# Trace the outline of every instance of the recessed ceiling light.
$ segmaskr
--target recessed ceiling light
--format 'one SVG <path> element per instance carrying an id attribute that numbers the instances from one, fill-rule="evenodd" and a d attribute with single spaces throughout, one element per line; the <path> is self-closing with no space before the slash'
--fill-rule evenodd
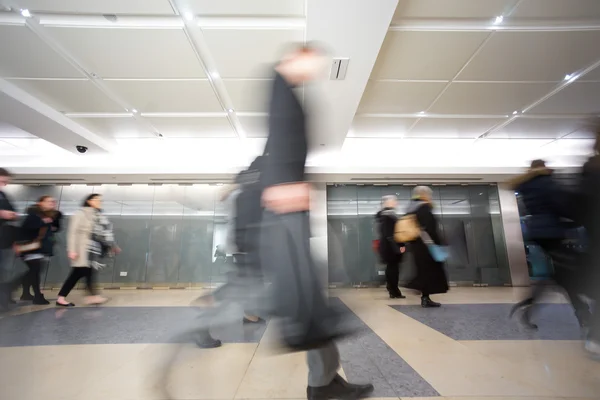
<path id="1" fill-rule="evenodd" d="M 27 9 L 21 9 L 20 12 L 23 17 L 30 18 L 32 16 L 29 10 Z"/>
<path id="2" fill-rule="evenodd" d="M 427 112 L 424 111 L 422 111 L 418 113 L 420 114 L 418 115 L 423 115 Z"/>
<path id="3" fill-rule="evenodd" d="M 518 114 L 518 111 L 513 111 L 513 115 L 514 115 Z"/>
<path id="4" fill-rule="evenodd" d="M 564 80 L 566 81 L 570 80 L 573 76 L 573 74 L 567 74 L 566 76 L 565 74 Z"/>
<path id="5" fill-rule="evenodd" d="M 135 109 L 130 110 L 134 113 L 138 113 L 138 110 L 134 108 Z"/>
<path id="6" fill-rule="evenodd" d="M 499 24 L 503 22 L 504 18 L 501 14 L 500 16 L 497 16 L 494 21 L 495 24 Z"/>
<path id="7" fill-rule="evenodd" d="M 183 15 L 186 20 L 188 21 L 192 21 L 194 19 L 194 15 L 190 12 L 185 12 Z"/>
<path id="8" fill-rule="evenodd" d="M 215 71 L 216 72 L 212 72 L 211 75 L 212 78 L 217 79 L 220 77 L 219 73 Z"/>
<path id="9" fill-rule="evenodd" d="M 233 113 L 234 111 L 235 110 L 231 108 L 227 110 L 229 113 Z"/>

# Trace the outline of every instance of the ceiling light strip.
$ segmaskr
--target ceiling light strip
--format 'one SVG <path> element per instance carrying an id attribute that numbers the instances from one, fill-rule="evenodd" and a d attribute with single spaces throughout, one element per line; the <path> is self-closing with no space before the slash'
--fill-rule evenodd
<path id="1" fill-rule="evenodd" d="M 167 16 L 161 17 L 127 16 L 117 16 L 112 20 L 100 15 L 68 15 L 46 14 L 35 14 L 38 17 L 40 25 L 51 27 L 76 28 L 125 28 L 130 29 L 134 28 L 169 29 L 179 29 L 183 27 L 183 22 L 180 18 Z"/>
<path id="2" fill-rule="evenodd" d="M 91 112 L 93 113 L 78 112 L 72 113 L 74 112 L 68 112 L 63 114 L 71 119 L 86 118 L 129 118 L 133 117 L 133 113 L 97 113 Z"/>
<path id="3" fill-rule="evenodd" d="M 21 26 L 25 26 L 26 22 L 27 19 L 19 14 L 17 14 L 9 12 L 0 12 L 0 25 Z"/>
<path id="4" fill-rule="evenodd" d="M 366 113 L 363 114 L 359 113 L 355 117 L 370 118 L 413 118 L 436 119 L 490 119 L 505 118 L 506 116 L 505 114 L 499 115 L 473 114 L 437 114 L 427 113 L 423 114 L 419 113 L 399 114 L 388 114 Z"/>
<path id="5" fill-rule="evenodd" d="M 258 18 L 254 17 L 236 17 L 232 18 L 208 17 L 199 17 L 195 19 L 197 24 L 201 29 L 217 29 L 221 30 L 234 29 L 242 29 L 246 30 L 251 29 L 257 29 L 266 30 L 270 29 L 281 30 L 304 30 L 306 27 L 306 18 L 284 17 Z"/>
<path id="6" fill-rule="evenodd" d="M 506 17 L 501 24 L 494 24 L 491 20 L 471 21 L 459 21 L 448 19 L 419 19 L 412 20 L 408 19 L 395 23 L 390 26 L 389 31 L 396 32 L 408 32 L 412 31 L 419 32 L 482 32 L 494 30 L 500 31 L 519 32 L 542 32 L 587 31 L 596 31 L 600 30 L 600 20 L 592 20 L 576 22 L 572 20 L 552 21 L 545 21 L 541 23 L 537 20 L 522 20 L 517 23 L 506 22 Z"/>
<path id="7" fill-rule="evenodd" d="M 92 84 L 109 98 L 124 109 L 129 109 L 130 105 L 120 98 L 105 85 L 103 81 L 89 69 L 85 68 L 82 62 L 80 61 L 69 52 L 42 26 L 31 17 L 26 23 L 29 29 L 34 33 L 55 52 L 81 73 L 88 78 Z M 141 124 L 144 129 L 151 132 L 157 136 L 161 136 L 157 129 L 146 120 L 145 120 L 138 114 L 134 113 L 133 117 L 137 122 Z"/>
<path id="8" fill-rule="evenodd" d="M 141 116 L 149 118 L 210 118 L 227 117 L 227 112 L 149 112 L 147 113 L 142 113 Z"/>

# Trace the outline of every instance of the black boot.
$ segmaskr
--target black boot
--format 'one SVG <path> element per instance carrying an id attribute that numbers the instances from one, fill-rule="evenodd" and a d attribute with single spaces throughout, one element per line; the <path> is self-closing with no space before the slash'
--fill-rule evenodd
<path id="1" fill-rule="evenodd" d="M 196 343 L 198 347 L 205 349 L 209 349 L 221 347 L 222 343 L 221 341 L 212 337 L 208 331 L 202 331 L 198 336 L 196 340 Z"/>
<path id="2" fill-rule="evenodd" d="M 421 304 L 423 308 L 434 308 L 441 307 L 441 304 L 436 302 L 432 301 L 429 296 L 422 296 L 422 300 Z"/>
<path id="3" fill-rule="evenodd" d="M 327 400 L 331 399 L 346 400 L 354 400 L 367 397 L 374 389 L 373 385 L 369 384 L 360 385 L 348 383 L 341 376 L 337 375 L 329 385 L 321 387 L 307 387 L 307 396 L 308 400 Z"/>
<path id="4" fill-rule="evenodd" d="M 35 297 L 28 292 L 23 292 L 23 293 L 20 298 L 21 301 L 33 301 Z"/>
<path id="5" fill-rule="evenodd" d="M 407 297 L 403 295 L 402 294 L 399 290 L 398 292 L 394 293 L 390 293 L 390 299 L 404 299 Z"/>
<path id="6" fill-rule="evenodd" d="M 47 305 L 51 303 L 47 300 L 45 298 L 42 293 L 33 297 L 33 304 L 36 305 Z"/>

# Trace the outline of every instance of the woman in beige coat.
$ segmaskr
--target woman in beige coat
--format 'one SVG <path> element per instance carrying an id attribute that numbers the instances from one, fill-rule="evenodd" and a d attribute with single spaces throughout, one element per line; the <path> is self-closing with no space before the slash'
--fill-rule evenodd
<path id="1" fill-rule="evenodd" d="M 94 279 L 96 272 L 92 258 L 96 256 L 93 248 L 98 244 L 92 238 L 98 229 L 98 225 L 102 219 L 107 220 L 101 215 L 102 196 L 98 194 L 92 194 L 87 197 L 84 202 L 83 207 L 72 216 L 69 222 L 67 237 L 67 247 L 68 257 L 71 261 L 72 270 L 70 274 L 60 290 L 56 305 L 62 307 L 73 307 L 74 305 L 65 299 L 81 277 L 86 279 L 86 284 L 89 295 L 86 300 L 86 304 L 93 305 L 103 304 L 107 299 L 96 294 L 94 288 Z M 120 251 L 113 241 L 110 241 L 111 251 Z M 111 231 L 107 233 L 112 237 L 112 228 L 108 226 Z"/>

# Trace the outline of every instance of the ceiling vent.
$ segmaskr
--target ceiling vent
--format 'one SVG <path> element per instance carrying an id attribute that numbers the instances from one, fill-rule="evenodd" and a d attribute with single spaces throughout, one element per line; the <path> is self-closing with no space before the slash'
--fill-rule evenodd
<path id="1" fill-rule="evenodd" d="M 345 80 L 349 62 L 349 58 L 334 58 L 332 61 L 332 66 L 330 74 L 330 80 Z"/>

